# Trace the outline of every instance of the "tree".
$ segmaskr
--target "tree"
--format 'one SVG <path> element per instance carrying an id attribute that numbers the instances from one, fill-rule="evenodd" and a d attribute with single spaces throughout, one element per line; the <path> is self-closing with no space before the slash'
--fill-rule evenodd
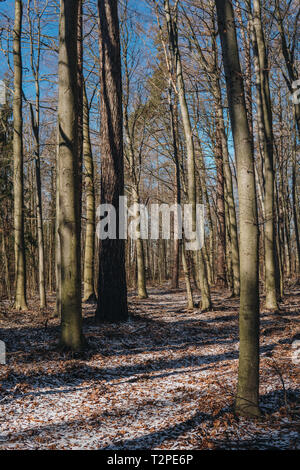
<path id="1" fill-rule="evenodd" d="M 36 39 L 34 32 L 34 23 L 30 15 L 30 0 L 29 0 L 27 13 L 29 26 L 30 48 L 30 62 L 35 84 L 35 113 L 32 105 L 30 102 L 30 108 L 31 120 L 35 144 L 35 157 L 36 201 L 38 244 L 39 266 L 38 265 L 39 275 L 39 284 L 40 306 L 42 308 L 46 307 L 46 286 L 45 273 L 44 250 L 44 238 L 43 221 L 42 200 L 40 158 L 40 75 L 41 37 L 41 18 L 42 14 L 35 3 L 35 7 L 37 30 Z M 35 61 L 34 41 L 36 41 L 37 47 Z"/>
<path id="2" fill-rule="evenodd" d="M 175 3 L 174 12 L 172 16 L 170 7 L 169 0 L 164 0 L 164 8 L 168 33 L 169 48 L 172 59 L 174 62 L 174 68 L 176 75 L 176 80 L 177 90 L 181 113 L 186 144 L 187 160 L 187 174 L 188 184 L 187 186 L 188 200 L 192 208 L 192 221 L 193 231 L 195 231 L 196 225 L 196 191 L 195 154 L 193 136 L 191 123 L 187 101 L 186 97 L 181 58 L 178 43 L 177 18 L 177 3 Z M 210 310 L 211 306 L 210 290 L 207 278 L 207 270 L 205 261 L 203 255 L 202 250 L 200 250 L 199 262 L 201 291 L 201 307 L 203 311 Z"/>
<path id="3" fill-rule="evenodd" d="M 101 191 L 100 200 L 101 204 L 112 204 L 116 213 L 116 239 L 107 239 L 100 240 L 99 253 L 99 270 L 98 301 L 95 319 L 99 322 L 103 321 L 114 322 L 125 321 L 128 317 L 126 277 L 125 272 L 125 247 L 124 240 L 119 237 L 119 197 L 123 195 L 124 189 L 123 146 L 122 86 L 121 77 L 120 38 L 119 32 L 118 5 L 117 0 L 98 0 L 99 25 L 100 63 L 101 111 Z"/>
<path id="4" fill-rule="evenodd" d="M 60 5 L 59 40 L 59 91 L 58 114 L 59 136 L 58 162 L 59 182 L 59 225 L 58 230 L 60 242 L 60 279 L 61 287 L 60 292 L 61 298 L 60 302 L 61 316 L 61 347 L 75 351 L 81 350 L 84 344 L 82 332 L 81 301 L 80 250 L 80 236 L 78 224 L 80 224 L 80 194 L 78 190 L 79 180 L 78 123 L 78 94 L 77 71 L 77 47 L 76 40 L 77 36 L 78 6 L 78 0 L 61 0 Z"/>
<path id="5" fill-rule="evenodd" d="M 14 165 L 14 222 L 15 244 L 15 301 L 14 308 L 18 310 L 27 310 L 26 291 L 26 268 L 25 253 L 24 230 L 24 194 L 23 171 L 23 130 L 22 107 L 22 67 L 21 44 L 22 20 L 22 0 L 15 0 L 15 20 L 13 34 L 14 79 L 13 117 L 13 143 Z"/>
<path id="6" fill-rule="evenodd" d="M 276 262 L 275 258 L 276 254 L 274 218 L 274 176 L 273 153 L 273 141 L 274 143 L 273 129 L 272 108 L 269 84 L 268 62 L 267 57 L 264 33 L 262 25 L 260 0 L 253 0 L 253 30 L 255 54 L 257 54 L 257 75 L 258 87 L 257 92 L 259 95 L 258 105 L 261 109 L 259 114 L 261 130 L 263 142 L 262 141 L 264 155 L 265 171 L 265 196 L 264 200 L 265 218 L 264 240 L 265 244 L 265 268 L 266 300 L 265 305 L 267 309 L 277 311 L 278 309 L 276 290 Z"/>
<path id="7" fill-rule="evenodd" d="M 260 416 L 259 403 L 259 301 L 258 278 L 258 225 L 254 165 L 253 146 L 248 123 L 243 81 L 240 64 L 236 30 L 232 3 L 228 0 L 216 0 L 216 5 L 226 80 L 227 92 L 237 168 L 240 226 L 240 303 L 239 326 L 240 343 L 239 360 L 238 387 L 236 401 L 236 411 L 240 414 L 248 416 Z"/>
<path id="8" fill-rule="evenodd" d="M 2 265 L 4 266 L 4 282 L 2 282 L 3 290 L 5 285 L 6 292 L 8 299 L 11 299 L 12 289 L 10 271 L 11 260 L 10 251 L 10 241 L 13 224 L 11 219 L 11 215 L 13 211 L 13 154 L 12 150 L 13 128 L 13 124 L 11 120 L 12 112 L 12 103 L 8 101 L 7 93 L 8 81 L 4 80 L 4 90 L 5 96 L 4 103 L 0 108 L 0 152 L 1 156 L 0 165 L 0 193 L 1 207 L 0 218 L 1 226 L 0 230 L 2 239 L 1 246 L 2 253 L 1 254 Z"/>
<path id="9" fill-rule="evenodd" d="M 132 116 L 130 116 L 128 111 L 129 107 L 131 86 L 130 80 L 131 70 L 129 70 L 128 57 L 129 40 L 128 36 L 127 25 L 125 24 L 123 35 L 123 43 L 122 48 L 125 79 L 123 89 L 123 113 L 125 144 L 125 154 L 128 167 L 128 176 L 132 201 L 134 205 L 140 205 L 140 190 L 141 162 L 140 157 L 142 149 L 137 148 L 136 138 L 137 130 L 139 126 L 140 117 L 145 124 L 145 112 L 146 106 L 138 100 L 132 112 Z M 137 289 L 139 298 L 144 299 L 148 297 L 146 286 L 145 265 L 145 260 L 143 242 L 141 235 L 141 231 L 140 224 L 137 224 L 136 237 L 135 243 L 136 247 L 137 273 Z M 127 3 L 126 6 L 124 22 L 126 23 L 127 17 Z M 142 147 L 144 138 L 142 137 L 141 147 Z"/>
<path id="10" fill-rule="evenodd" d="M 83 106 L 83 156 L 85 175 L 86 208 L 86 231 L 84 257 L 84 270 L 83 274 L 84 280 L 84 289 L 83 300 L 91 302 L 96 300 L 94 285 L 94 268 L 95 246 L 95 200 L 94 177 L 94 164 L 90 137 L 89 118 L 89 106 L 85 87 L 84 85 Z"/>
<path id="11" fill-rule="evenodd" d="M 223 102 L 221 86 L 221 72 L 218 57 L 218 46 L 216 38 L 216 31 L 214 2 L 209 2 L 208 11 L 210 21 L 205 22 L 206 26 L 211 37 L 211 51 L 205 54 L 197 38 L 190 16 L 184 11 L 184 15 L 188 26 L 188 34 L 192 41 L 197 52 L 197 59 L 207 81 L 208 89 L 213 98 L 216 123 L 216 139 L 215 154 L 217 170 L 217 217 L 219 222 L 217 267 L 220 280 L 224 279 L 225 273 L 224 258 L 225 252 L 229 247 L 226 242 L 224 226 L 224 201 L 225 203 L 225 211 L 228 216 L 226 222 L 230 247 L 231 262 L 233 278 L 232 281 L 232 292 L 233 296 L 239 296 L 240 288 L 239 263 L 239 252 L 236 213 L 233 189 L 232 174 L 230 166 L 227 137 L 224 120 Z"/>

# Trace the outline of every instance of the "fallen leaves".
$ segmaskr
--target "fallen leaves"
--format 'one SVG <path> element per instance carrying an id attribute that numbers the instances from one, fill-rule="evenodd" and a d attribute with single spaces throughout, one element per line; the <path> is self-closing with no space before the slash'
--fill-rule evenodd
<path id="1" fill-rule="evenodd" d="M 94 326 L 92 307 L 86 307 L 84 329 L 90 344 L 90 350 L 79 357 L 58 353 L 55 348 L 59 327 L 57 319 L 49 317 L 47 328 L 34 310 L 18 316 L 8 311 L 1 321 L 1 337 L 7 344 L 9 364 L 0 368 L 0 449 L 238 449 L 299 448 L 299 410 L 296 404 L 299 399 L 299 371 L 290 358 L 290 342 L 299 330 L 296 308 L 299 304 L 299 292 L 294 291 L 282 307 L 283 321 L 266 312 L 262 314 L 261 361 L 261 403 L 266 416 L 264 421 L 249 421 L 236 417 L 233 412 L 238 366 L 238 302 L 215 293 L 214 311 L 203 314 L 185 311 L 184 291 L 170 292 L 160 289 L 150 289 L 150 298 L 143 303 L 131 299 L 132 318 L 126 324 Z"/>

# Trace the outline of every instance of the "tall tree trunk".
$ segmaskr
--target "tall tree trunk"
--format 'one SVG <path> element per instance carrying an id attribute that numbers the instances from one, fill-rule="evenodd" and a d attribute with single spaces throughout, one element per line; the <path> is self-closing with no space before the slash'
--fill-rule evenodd
<path id="1" fill-rule="evenodd" d="M 228 225 L 230 238 L 232 263 L 233 281 L 233 296 L 239 296 L 240 292 L 240 278 L 239 255 L 239 248 L 237 224 L 236 211 L 233 190 L 232 174 L 230 166 L 228 146 L 227 138 L 225 128 L 222 105 L 222 98 L 219 77 L 216 82 L 215 88 L 214 86 L 219 128 L 222 142 L 223 162 L 223 166 L 225 185 L 226 202 L 228 205 L 228 211 L 229 221 Z"/>
<path id="2" fill-rule="evenodd" d="M 221 139 L 220 126 L 217 122 L 216 131 L 215 156 L 217 175 L 216 201 L 217 209 L 218 238 L 217 253 L 217 276 L 216 280 L 217 284 L 221 287 L 225 287 L 226 283 L 226 266 L 225 262 L 226 252 L 226 239 L 225 220 L 224 187 L 223 158 L 222 141 Z"/>
<path id="3" fill-rule="evenodd" d="M 115 207 L 117 222 L 116 233 L 117 239 L 100 239 L 98 301 L 96 313 L 96 321 L 118 322 L 127 320 L 128 316 L 126 276 L 125 271 L 125 247 L 124 240 L 119 238 L 119 197 L 123 195 L 124 189 L 123 146 L 122 93 L 120 45 L 118 10 L 118 0 L 98 0 L 99 20 L 100 68 L 101 107 L 101 204 L 111 204 Z"/>
<path id="4" fill-rule="evenodd" d="M 174 177 L 175 181 L 175 204 L 180 205 L 181 201 L 181 195 L 180 172 L 179 158 L 178 151 L 179 147 L 178 136 L 178 125 L 177 98 L 175 95 L 175 104 L 172 100 L 172 86 L 170 82 L 168 92 L 169 105 L 171 126 L 172 134 L 173 152 L 173 156 L 175 165 L 175 173 Z M 179 282 L 179 271 L 180 249 L 180 242 L 179 238 L 174 237 L 173 262 L 172 278 L 171 285 L 173 289 L 178 288 Z"/>
<path id="5" fill-rule="evenodd" d="M 83 81 L 83 0 L 78 0 L 78 4 L 77 9 L 78 9 L 77 20 L 77 82 L 78 104 L 77 118 L 78 120 L 78 179 L 79 204 L 79 208 L 78 221 L 77 227 L 78 233 L 77 235 L 79 239 L 78 248 L 79 252 L 78 256 L 81 261 L 81 229 L 82 207 L 82 178 L 83 156 L 83 90 L 84 86 Z"/>
<path id="6" fill-rule="evenodd" d="M 34 53 L 33 51 L 35 39 L 30 16 L 30 2 L 28 2 L 28 15 L 30 44 L 30 59 L 32 72 L 34 77 L 36 94 L 35 105 L 35 114 L 31 103 L 30 106 L 31 121 L 35 143 L 35 176 L 36 204 L 37 226 L 38 250 L 38 267 L 40 306 L 43 309 L 46 305 L 45 265 L 44 256 L 44 242 L 43 223 L 42 208 L 41 185 L 40 154 L 40 87 L 39 78 L 40 56 L 40 39 L 41 35 L 40 24 L 40 16 L 37 11 L 37 35 L 36 39 L 37 45 L 36 61 L 34 64 Z"/>
<path id="7" fill-rule="evenodd" d="M 123 109 L 124 125 L 124 130 L 126 145 L 127 158 L 129 166 L 129 177 L 131 189 L 132 203 L 136 205 L 140 204 L 140 196 L 139 192 L 140 180 L 139 170 L 135 167 L 138 160 L 135 156 L 134 133 L 130 131 L 129 122 L 128 110 L 130 87 L 130 82 L 127 59 L 128 48 L 128 44 L 126 41 L 123 47 L 123 58 L 125 73 L 125 88 Z M 140 232 L 140 225 L 136 231 L 136 238 L 135 242 L 137 259 L 136 257 L 137 265 L 137 284 L 138 296 L 140 299 L 144 299 L 148 297 L 146 286 L 145 259 L 143 243 Z M 137 213 L 135 217 L 139 217 Z"/>
<path id="8" fill-rule="evenodd" d="M 253 147 L 248 124 L 243 82 L 240 63 L 232 3 L 228 0 L 216 0 L 217 13 L 220 33 L 230 115 L 237 166 L 237 170 L 240 216 L 240 265 L 241 287 L 239 325 L 240 340 L 239 363 L 238 386 L 236 402 L 236 411 L 240 414 L 250 416 L 260 416 L 259 404 L 259 308 L 258 263 L 258 236 L 256 195 L 255 182 Z"/>
<path id="9" fill-rule="evenodd" d="M 262 126 L 263 147 L 265 166 L 265 196 L 264 200 L 265 212 L 265 228 L 264 232 L 265 254 L 265 283 L 266 297 L 265 306 L 267 309 L 277 311 L 278 307 L 276 295 L 276 260 L 275 262 L 276 249 L 274 233 L 274 176 L 273 153 L 273 138 L 272 111 L 269 84 L 268 65 L 264 35 L 262 26 L 260 0 L 253 0 L 253 23 L 257 48 L 259 69 L 258 70 L 259 85 L 258 93 L 260 93 L 260 98 Z"/>
<path id="10" fill-rule="evenodd" d="M 14 79 L 13 116 L 13 144 L 14 166 L 14 231 L 15 239 L 14 243 L 15 253 L 15 299 L 14 308 L 18 310 L 27 310 L 26 291 L 26 268 L 25 253 L 24 230 L 24 194 L 23 171 L 23 131 L 22 108 L 22 68 L 21 45 L 22 19 L 22 0 L 15 0 L 15 20 L 13 34 Z"/>
<path id="11" fill-rule="evenodd" d="M 56 190 L 55 213 L 55 284 L 56 300 L 55 315 L 61 318 L 61 251 L 59 231 L 60 216 L 59 191 L 59 177 L 60 179 L 59 170 L 59 129 L 57 129 L 57 133 L 56 158 Z"/>
<path id="12" fill-rule="evenodd" d="M 31 121 L 35 143 L 35 176 L 36 182 L 35 186 L 36 192 L 36 204 L 37 224 L 38 246 L 38 268 L 39 286 L 40 308 L 46 308 L 46 281 L 45 272 L 44 239 L 43 220 L 42 201 L 41 180 L 40 157 L 40 77 L 39 79 L 40 67 L 41 39 L 41 17 L 38 11 L 36 11 L 37 33 L 36 41 L 37 45 L 36 62 L 34 62 L 34 34 L 32 26 L 32 21 L 30 17 L 30 3 L 28 3 L 28 15 L 30 44 L 30 59 L 32 72 L 34 77 L 36 98 L 35 96 L 35 114 L 31 103 L 30 106 Z"/>
<path id="13" fill-rule="evenodd" d="M 59 164 L 58 168 L 59 174 L 59 230 L 61 267 L 60 265 L 61 277 L 61 347 L 75 351 L 81 350 L 84 343 L 82 332 L 81 301 L 80 250 L 80 240 L 78 224 L 80 224 L 80 204 L 78 188 L 79 181 L 78 142 L 78 95 L 77 72 L 77 50 L 76 46 L 78 13 L 78 0 L 61 0 L 60 4 L 59 43 L 59 95 L 58 112 L 59 134 Z"/>
<path id="14" fill-rule="evenodd" d="M 187 299 L 187 309 L 189 310 L 193 310 L 194 308 L 193 294 L 192 291 L 190 278 L 189 267 L 187 261 L 186 253 L 185 250 L 184 243 L 181 244 L 182 252 L 182 261 L 184 276 L 186 285 Z"/>
<path id="15" fill-rule="evenodd" d="M 84 88 L 83 105 L 83 155 L 85 174 L 86 209 L 86 230 L 84 256 L 84 289 L 83 300 L 86 301 L 92 302 L 96 300 L 94 285 L 94 279 L 95 271 L 94 267 L 95 253 L 95 201 L 94 178 L 94 165 L 90 138 L 89 119 L 89 110 L 85 86 Z"/>
<path id="16" fill-rule="evenodd" d="M 11 298 L 11 291 L 10 276 L 9 269 L 8 252 L 8 248 L 6 240 L 6 234 L 4 229 L 3 228 L 2 237 L 2 255 L 4 260 L 5 274 L 5 280 L 7 296 L 10 301 Z"/>
<path id="17" fill-rule="evenodd" d="M 164 7 L 168 30 L 169 43 L 170 47 L 170 51 L 175 62 L 177 89 L 183 125 L 186 144 L 187 160 L 187 168 L 188 186 L 187 190 L 188 194 L 188 200 L 192 208 L 192 224 L 193 230 L 195 233 L 196 225 L 196 189 L 195 166 L 195 155 L 194 146 L 191 123 L 186 99 L 181 60 L 178 44 L 178 38 L 176 18 L 176 11 L 175 14 L 175 18 L 172 18 L 170 10 L 169 0 L 164 0 Z M 203 311 L 210 310 L 212 305 L 211 304 L 210 291 L 207 276 L 207 269 L 202 250 L 200 250 L 199 262 L 201 290 L 201 307 Z"/>
<path id="18" fill-rule="evenodd" d="M 297 183 L 296 178 L 297 170 L 296 151 L 297 153 L 296 136 L 295 138 L 294 149 L 293 153 L 292 176 L 292 191 L 293 213 L 293 218 L 295 230 L 296 248 L 297 255 L 298 261 L 298 269 L 300 266 L 300 249 L 299 228 L 299 224 L 297 210 L 297 206 L 299 209 L 299 204 L 297 196 L 296 187 L 297 189 Z M 299 275 L 299 271 L 297 274 Z"/>

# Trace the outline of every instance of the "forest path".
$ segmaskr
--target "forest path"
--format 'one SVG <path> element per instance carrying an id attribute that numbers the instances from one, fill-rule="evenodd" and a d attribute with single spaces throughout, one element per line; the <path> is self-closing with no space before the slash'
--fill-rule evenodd
<path id="1" fill-rule="evenodd" d="M 299 429 L 299 409 L 296 404 L 300 397 L 299 382 L 299 365 L 293 363 L 291 344 L 300 332 L 299 317 L 299 290 L 290 291 L 281 306 L 281 315 L 275 315 L 261 311 L 261 406 L 267 417 L 262 422 L 248 421 L 236 418 L 232 411 L 236 386 L 238 361 L 238 300 L 229 298 L 227 293 L 213 292 L 214 311 L 206 313 L 186 312 L 185 290 L 172 291 L 165 285 L 149 289 L 149 298 L 141 302 L 129 293 L 131 318 L 126 324 L 95 326 L 93 318 L 94 306 L 85 305 L 84 330 L 91 349 L 78 357 L 59 354 L 56 349 L 59 325 L 58 319 L 46 319 L 33 308 L 25 314 L 17 314 L 2 306 L 0 310 L 0 338 L 6 342 L 8 363 L 0 368 L 0 449 L 195 449 L 234 448 L 239 449 L 300 448 Z"/>

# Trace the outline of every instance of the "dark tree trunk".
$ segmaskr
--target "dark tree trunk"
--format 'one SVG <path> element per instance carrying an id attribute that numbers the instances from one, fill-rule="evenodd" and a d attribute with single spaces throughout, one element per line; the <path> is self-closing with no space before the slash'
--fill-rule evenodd
<path id="1" fill-rule="evenodd" d="M 226 283 L 226 265 L 225 261 L 226 253 L 226 242 L 225 219 L 224 189 L 223 157 L 221 134 L 219 129 L 220 123 L 217 123 L 216 136 L 215 157 L 217 172 L 217 189 L 216 193 L 217 197 L 217 208 L 218 230 L 217 272 L 217 284 L 221 287 L 225 287 Z"/>
<path id="2" fill-rule="evenodd" d="M 116 210 L 117 226 L 116 232 L 117 239 L 110 239 L 100 240 L 98 299 L 96 314 L 97 321 L 118 322 L 127 320 L 128 316 L 126 279 L 125 270 L 125 245 L 124 240 L 118 238 L 119 234 L 119 196 L 123 196 L 124 188 L 122 110 L 122 92 L 119 26 L 117 0 L 98 0 L 99 20 L 100 69 L 101 100 L 101 204 L 112 204 Z"/>

